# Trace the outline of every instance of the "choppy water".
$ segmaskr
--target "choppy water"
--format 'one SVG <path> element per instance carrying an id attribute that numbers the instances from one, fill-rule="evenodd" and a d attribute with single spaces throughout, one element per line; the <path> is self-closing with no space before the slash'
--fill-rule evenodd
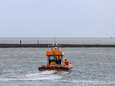
<path id="1" fill-rule="evenodd" d="M 34 48 L 0 48 L 0 86 L 115 86 L 115 48 L 68 48 L 62 49 L 65 51 L 65 55 L 69 57 L 73 63 L 74 67 L 71 72 L 64 72 L 48 71 L 40 72 L 36 69 L 42 64 L 46 64 L 45 49 L 41 48 L 40 49 Z"/>

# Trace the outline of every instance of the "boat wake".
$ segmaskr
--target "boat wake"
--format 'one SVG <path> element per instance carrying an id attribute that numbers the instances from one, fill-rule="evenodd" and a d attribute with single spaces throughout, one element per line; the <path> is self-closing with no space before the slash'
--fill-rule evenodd
<path id="1" fill-rule="evenodd" d="M 56 72 L 57 71 L 42 71 L 44 72 L 32 73 L 24 75 L 17 76 L 14 78 L 0 78 L 0 81 L 27 81 L 32 80 L 30 81 L 37 80 L 56 80 L 61 79 L 61 76 L 57 75 Z M 11 77 L 11 76 L 10 75 L 10 77 Z"/>
<path id="2" fill-rule="evenodd" d="M 26 77 L 27 78 L 31 80 L 54 80 L 61 79 L 61 76 L 60 76 L 56 74 L 55 75 L 56 71 L 44 71 L 42 72 L 41 72 L 33 74 L 27 74 Z"/>
<path id="3" fill-rule="evenodd" d="M 32 78 L 28 78 L 27 80 L 27 78 L 19 79 L 13 79 L 9 78 L 11 79 L 5 78 L 7 79 L 3 78 L 5 79 L 0 79 L 0 83 L 2 81 L 6 81 L 4 82 L 9 81 L 35 81 L 40 80 L 38 81 L 44 80 L 48 80 L 50 84 L 50 81 L 54 81 L 52 83 L 56 82 L 56 83 L 60 84 L 64 84 L 66 86 L 67 85 L 68 86 L 68 84 L 72 85 L 71 84 L 74 86 L 78 85 L 79 86 L 110 86 L 115 85 L 115 82 L 113 81 L 97 81 L 83 80 L 57 80 L 60 78 L 57 76 L 50 76 L 46 78 L 46 77 L 43 78 L 42 76 L 41 80 L 39 76 L 39 78 L 34 77 L 34 79 L 32 75 Z M 38 83 L 40 83 L 39 81 Z M 54 79 L 54 77 L 55 77 L 55 78 Z M 43 83 L 43 82 L 42 81 L 42 83 Z M 45 83 L 46 83 L 46 82 L 45 81 Z M 48 82 L 47 81 L 47 83 L 48 83 Z"/>
<path id="4" fill-rule="evenodd" d="M 68 84 L 72 84 L 74 86 L 74 85 L 77 86 L 75 85 L 82 86 L 96 86 L 94 85 L 98 86 L 99 85 L 104 86 L 102 85 L 106 86 L 111 85 L 115 85 L 115 81 L 102 81 L 96 80 L 98 81 L 90 80 L 78 80 L 68 79 L 70 80 L 63 79 L 63 76 L 67 75 L 69 73 L 65 72 L 58 72 L 58 73 L 55 71 L 42 71 L 44 72 L 32 73 L 31 73 L 23 75 L 19 75 L 13 78 L 12 76 L 12 79 L 10 75 L 9 79 L 7 76 L 7 78 L 3 77 L 5 78 L 0 78 L 0 82 L 5 82 L 14 81 L 48 81 L 53 83 L 54 82 L 58 83 L 59 84 L 63 84 L 63 83 L 68 86 Z M 39 83 L 41 82 L 37 82 Z"/>

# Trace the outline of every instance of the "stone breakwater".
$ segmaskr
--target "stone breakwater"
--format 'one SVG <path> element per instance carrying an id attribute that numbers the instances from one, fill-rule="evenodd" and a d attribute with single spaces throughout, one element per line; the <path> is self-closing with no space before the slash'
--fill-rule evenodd
<path id="1" fill-rule="evenodd" d="M 48 44 L 0 44 L 0 48 L 42 48 L 53 47 L 56 45 Z M 68 47 L 66 48 L 71 47 L 69 48 L 73 47 L 71 48 L 78 47 L 115 47 L 115 44 L 110 45 L 112 44 L 58 44 L 57 47 L 64 47 L 64 48 Z"/>

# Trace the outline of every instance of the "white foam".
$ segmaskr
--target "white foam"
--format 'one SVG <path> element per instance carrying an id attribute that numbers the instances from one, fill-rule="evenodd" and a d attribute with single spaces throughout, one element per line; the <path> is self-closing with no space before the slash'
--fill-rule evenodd
<path id="1" fill-rule="evenodd" d="M 34 73 L 26 74 L 27 77 L 35 76 L 44 75 L 48 75 L 53 74 L 57 71 L 44 71 L 42 72 Z"/>
<path id="2" fill-rule="evenodd" d="M 50 75 L 52 76 L 49 76 L 45 77 L 47 76 L 41 77 L 35 77 L 23 78 L 1 78 L 0 81 L 29 81 L 42 80 L 56 80 L 62 78 L 59 76 Z"/>
<path id="3" fill-rule="evenodd" d="M 61 77 L 61 76 L 54 74 L 53 73 L 55 72 L 46 71 L 44 72 L 32 74 L 27 74 L 25 78 L 25 79 L 30 80 L 51 80 L 60 79 Z"/>
<path id="4" fill-rule="evenodd" d="M 50 75 L 52 76 L 44 77 L 38 77 L 24 78 L 17 79 L 9 78 L 0 78 L 0 81 L 27 81 L 31 80 L 29 81 L 42 80 L 51 80 L 57 82 L 68 83 L 81 84 L 87 86 L 88 84 L 91 85 L 92 84 L 93 85 L 97 84 L 96 85 L 100 84 L 98 85 L 109 85 L 113 84 L 111 85 L 115 84 L 115 81 L 95 81 L 91 80 L 93 81 L 89 80 L 57 80 L 61 78 L 58 76 Z"/>
<path id="5" fill-rule="evenodd" d="M 24 76 L 29 77 L 41 75 L 38 73 L 29 73 L 31 74 L 27 74 Z"/>
<path id="6" fill-rule="evenodd" d="M 40 72 L 40 74 L 53 74 L 57 72 L 55 71 L 42 71 L 44 72 Z"/>
<path id="7" fill-rule="evenodd" d="M 63 77 L 55 74 L 54 75 L 55 71 L 43 71 L 45 72 L 33 73 L 27 74 L 20 77 L 12 78 L 1 78 L 0 81 L 15 81 L 20 80 L 21 81 L 34 80 L 57 80 L 62 78 Z"/>

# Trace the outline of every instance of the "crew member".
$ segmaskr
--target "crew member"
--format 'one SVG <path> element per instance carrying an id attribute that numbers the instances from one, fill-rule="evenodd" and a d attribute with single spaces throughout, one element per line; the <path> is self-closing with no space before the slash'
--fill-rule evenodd
<path id="1" fill-rule="evenodd" d="M 64 61 L 64 66 L 69 66 L 70 63 L 68 59 L 65 58 Z"/>

